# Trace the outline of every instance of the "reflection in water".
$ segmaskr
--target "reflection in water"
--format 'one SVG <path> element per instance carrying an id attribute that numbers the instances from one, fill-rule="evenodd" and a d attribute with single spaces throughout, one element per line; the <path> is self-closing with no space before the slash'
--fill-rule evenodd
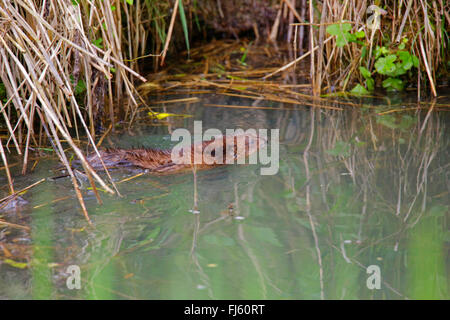
<path id="1" fill-rule="evenodd" d="M 340 111 L 317 109 L 282 110 L 205 108 L 200 103 L 172 108 L 171 112 L 194 114 L 193 118 L 169 120 L 169 127 L 136 128 L 128 134 L 106 138 L 105 144 L 127 147 L 133 145 L 170 146 L 167 133 L 181 126 L 192 130 L 193 120 L 203 120 L 204 129 L 213 127 L 223 131 L 227 128 L 280 128 L 280 170 L 276 176 L 261 176 L 258 165 L 230 166 L 192 174 L 167 176 L 136 175 L 134 171 L 118 170 L 111 173 L 123 197 L 102 196 L 104 204 L 100 206 L 85 182 L 83 191 L 94 227 L 88 227 L 72 195 L 69 179 L 40 184 L 23 196 L 29 202 L 17 212 L 0 211 L 0 219 L 21 226 L 30 226 L 31 230 L 0 226 L 0 298 L 169 299 L 378 299 L 427 298 L 448 299 L 449 264 L 448 195 L 450 188 L 448 176 L 448 130 L 445 113 L 427 113 L 389 112 L 381 106 L 363 106 Z M 42 161 L 31 176 L 17 178 L 16 185 L 23 185 L 47 176 L 55 163 Z M 69 290 L 66 286 L 68 265 L 80 265 L 82 290 Z M 377 265 L 381 272 L 381 290 L 367 288 L 367 266 Z M 249 105 L 249 101 L 219 101 L 220 96 L 205 97 L 217 104 L 236 104 Z M 2 185 L 7 178 L 0 176 Z"/>

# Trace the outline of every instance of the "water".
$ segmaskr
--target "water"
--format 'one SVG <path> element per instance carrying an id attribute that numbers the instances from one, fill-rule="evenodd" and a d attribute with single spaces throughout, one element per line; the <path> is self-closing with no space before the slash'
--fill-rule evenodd
<path id="1" fill-rule="evenodd" d="M 203 129 L 250 128 L 280 129 L 279 172 L 272 176 L 260 174 L 261 165 L 234 165 L 198 172 L 195 180 L 192 174 L 164 176 L 142 175 L 127 181 L 122 180 L 137 175 L 137 171 L 119 170 L 111 172 L 122 197 L 101 193 L 103 205 L 99 205 L 84 180 L 83 193 L 94 227 L 87 226 L 69 179 L 42 182 L 21 196 L 29 202 L 14 210 L 0 212 L 0 220 L 30 228 L 0 226 L 0 299 L 321 299 L 394 299 L 449 298 L 449 160 L 448 116 L 446 112 L 420 113 L 404 111 L 377 115 L 387 110 L 381 101 L 359 101 L 360 106 L 341 105 L 346 111 L 313 110 L 299 106 L 294 110 L 214 108 L 203 104 L 251 105 L 252 101 L 215 95 L 203 95 L 199 103 L 167 105 L 167 112 L 194 115 L 188 118 L 171 118 L 169 125 L 151 126 L 144 112 L 129 131 L 115 134 L 105 139 L 104 146 L 144 146 L 171 147 L 170 132 L 181 126 L 192 130 L 194 120 L 203 120 Z M 57 161 L 42 158 L 31 174 L 20 176 L 18 166 L 14 167 L 16 189 L 23 188 L 40 179 L 58 175 L 54 170 Z M 80 266 L 81 290 L 67 288 L 67 268 L 72 265 Z M 407 98 L 393 97 L 400 106 L 408 106 Z M 281 107 L 276 104 L 261 101 L 260 106 Z M 2 172 L 0 185 L 6 185 L 6 177 Z M 192 213 L 197 200 L 199 214 Z M 450 101 L 445 97 L 435 107 Z"/>

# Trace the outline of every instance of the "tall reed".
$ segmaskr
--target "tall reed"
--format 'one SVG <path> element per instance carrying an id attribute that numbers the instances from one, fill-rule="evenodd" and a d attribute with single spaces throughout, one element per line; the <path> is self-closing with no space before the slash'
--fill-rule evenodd
<path id="1" fill-rule="evenodd" d="M 64 163 L 71 178 L 85 216 L 89 220 L 77 181 L 66 154 L 63 143 L 67 143 L 79 159 L 95 191 L 94 180 L 110 193 L 118 192 L 111 179 L 109 185 L 89 166 L 78 142 L 81 135 L 86 135 L 88 144 L 96 151 L 95 128 L 105 114 L 114 126 L 116 113 L 125 106 L 124 114 L 131 114 L 139 102 L 134 80 L 146 81 L 138 72 L 137 58 L 145 54 L 148 47 L 147 42 L 152 30 L 149 25 L 159 26 L 161 22 L 150 19 L 159 6 L 156 1 L 84 0 L 51 1 L 47 0 L 0 0 L 0 84 L 4 89 L 7 99 L 0 101 L 0 113 L 7 129 L 8 138 L 2 141 L 7 152 L 13 147 L 18 154 L 23 156 L 22 172 L 26 174 L 30 147 L 42 146 L 47 138 L 60 160 Z M 161 42 L 164 35 L 162 30 L 154 42 Z M 132 104 L 124 104 L 125 97 L 130 100 Z M 14 190 L 10 179 L 10 190 Z"/>

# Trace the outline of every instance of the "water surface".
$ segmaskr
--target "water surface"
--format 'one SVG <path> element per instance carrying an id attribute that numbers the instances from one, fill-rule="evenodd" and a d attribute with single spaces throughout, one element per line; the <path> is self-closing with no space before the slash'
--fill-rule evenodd
<path id="1" fill-rule="evenodd" d="M 407 111 L 408 97 L 392 97 L 403 111 L 388 113 L 387 100 L 359 101 L 356 108 L 342 103 L 343 111 L 316 109 L 300 106 L 287 106 L 262 101 L 255 105 L 266 109 L 213 108 L 205 103 L 251 106 L 254 101 L 215 95 L 203 95 L 198 103 L 167 105 L 165 111 L 193 116 L 184 118 L 169 118 L 169 122 L 152 126 L 145 113 L 139 114 L 136 123 L 128 130 L 121 130 L 105 139 L 103 146 L 144 146 L 164 148 L 172 146 L 169 132 L 182 127 L 192 130 L 194 120 L 203 120 L 203 129 L 216 128 L 223 131 L 228 128 L 280 129 L 279 171 L 276 175 L 264 176 L 260 174 L 261 165 L 233 165 L 191 174 L 164 176 L 142 175 L 127 181 L 122 180 L 135 176 L 138 171 L 118 170 L 110 172 L 122 196 L 112 196 L 101 192 L 103 205 L 98 204 L 87 182 L 83 180 L 83 194 L 94 227 L 88 227 L 68 178 L 43 182 L 21 196 L 29 202 L 14 211 L 0 211 L 1 220 L 29 227 L 29 230 L 0 226 L 0 299 L 321 299 L 449 299 L 449 275 L 449 133 L 447 112 Z M 51 159 L 41 159 L 31 174 L 20 176 L 18 166 L 14 167 L 16 189 L 23 188 L 40 179 L 58 175 L 54 170 L 57 163 Z M 70 290 L 66 285 L 69 265 L 78 265 L 81 271 L 81 289 Z M 377 283 L 366 270 L 371 265 L 380 270 L 380 289 L 368 288 Z M 7 185 L 6 177 L 2 172 L 0 185 Z M 437 106 L 450 100 L 445 98 L 438 101 Z M 192 210 L 197 203 L 198 214 Z M 1 191 L 6 195 L 6 186 Z"/>

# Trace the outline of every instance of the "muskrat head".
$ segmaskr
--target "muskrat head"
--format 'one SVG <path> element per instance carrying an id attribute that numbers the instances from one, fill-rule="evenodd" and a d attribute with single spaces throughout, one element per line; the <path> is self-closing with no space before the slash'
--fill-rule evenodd
<path id="1" fill-rule="evenodd" d="M 175 163 L 181 163 L 189 165 L 194 164 L 208 167 L 223 164 L 232 164 L 236 162 L 240 163 L 245 163 L 245 159 L 255 153 L 267 144 L 267 139 L 254 132 L 247 132 L 242 131 L 229 135 L 224 135 L 216 136 L 210 140 L 184 147 L 177 151 Z"/>
<path id="2" fill-rule="evenodd" d="M 208 164 L 230 164 L 235 163 L 236 159 L 240 163 L 245 163 L 245 159 L 256 152 L 267 144 L 267 140 L 256 133 L 250 132 L 239 132 L 231 135 L 224 135 L 208 141 L 203 141 L 203 163 Z"/>

